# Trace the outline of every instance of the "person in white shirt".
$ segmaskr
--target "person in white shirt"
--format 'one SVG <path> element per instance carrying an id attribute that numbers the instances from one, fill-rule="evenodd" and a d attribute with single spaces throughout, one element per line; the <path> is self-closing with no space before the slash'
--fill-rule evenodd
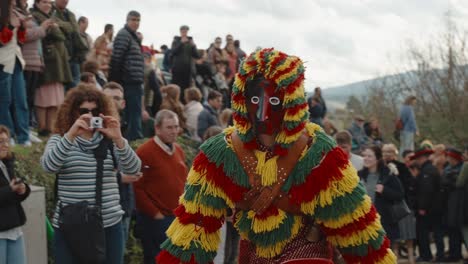
<path id="1" fill-rule="evenodd" d="M 335 136 L 336 141 L 339 147 L 347 154 L 349 159 L 353 166 L 357 171 L 361 170 L 363 167 L 364 162 L 362 157 L 351 152 L 352 146 L 352 138 L 351 134 L 347 131 L 339 131 Z"/>

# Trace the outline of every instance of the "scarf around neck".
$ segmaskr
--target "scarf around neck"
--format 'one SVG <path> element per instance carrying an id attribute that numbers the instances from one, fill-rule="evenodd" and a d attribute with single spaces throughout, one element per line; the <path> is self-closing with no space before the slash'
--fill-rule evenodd
<path id="1" fill-rule="evenodd" d="M 79 148 L 83 150 L 84 151 L 91 151 L 97 148 L 101 141 L 104 137 L 102 134 L 97 131 L 95 131 L 93 135 L 89 140 L 81 137 L 79 136 L 75 138 L 75 141 Z"/>

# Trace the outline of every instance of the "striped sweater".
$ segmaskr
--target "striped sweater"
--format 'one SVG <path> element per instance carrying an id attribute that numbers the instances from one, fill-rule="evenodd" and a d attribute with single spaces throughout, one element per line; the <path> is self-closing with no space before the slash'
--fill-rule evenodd
<path id="1" fill-rule="evenodd" d="M 46 172 L 53 173 L 58 175 L 58 200 L 64 205 L 70 204 L 86 200 L 95 205 L 96 175 L 96 168 L 97 164 L 92 148 L 85 148 L 76 141 L 72 143 L 66 136 L 53 135 L 48 142 L 44 153 L 41 159 L 41 164 Z M 112 156 L 109 149 L 107 157 L 104 161 L 102 197 L 102 214 L 104 227 L 108 227 L 114 225 L 120 221 L 124 213 L 120 204 L 120 198 L 118 184 L 113 162 Z M 127 142 L 122 150 L 114 146 L 114 154 L 116 159 L 119 164 L 119 169 L 126 174 L 134 174 L 140 171 L 141 162 Z M 53 226 L 58 228 L 59 203 L 57 203 L 53 220 Z M 95 146 L 99 145 L 99 140 Z"/>

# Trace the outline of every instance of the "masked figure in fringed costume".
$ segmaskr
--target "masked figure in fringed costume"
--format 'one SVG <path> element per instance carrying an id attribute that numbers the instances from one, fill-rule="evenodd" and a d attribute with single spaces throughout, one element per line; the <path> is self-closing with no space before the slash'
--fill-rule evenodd
<path id="1" fill-rule="evenodd" d="M 331 259 L 329 246 L 339 249 L 346 263 L 379 263 L 396 264 L 396 258 L 389 248 L 389 242 L 381 225 L 380 218 L 361 184 L 355 170 L 349 162 L 347 157 L 325 133 L 320 127 L 308 122 L 308 107 L 303 86 L 304 76 L 304 67 L 300 59 L 272 49 L 263 49 L 255 52 L 242 62 L 233 87 L 232 104 L 234 111 L 234 127 L 228 128 L 221 134 L 207 141 L 201 148 L 201 152 L 195 159 L 187 180 L 185 192 L 180 199 L 180 205 L 175 212 L 177 217 L 167 231 L 168 238 L 162 246 L 163 250 L 157 258 L 158 264 L 201 263 L 211 263 L 215 256 L 220 240 L 219 230 L 229 209 L 234 211 L 234 224 L 242 238 L 239 263 L 277 264 L 299 259 L 326 258 Z M 324 239 L 317 239 L 316 228 L 322 232 Z M 315 263 L 311 260 L 303 263 Z"/>

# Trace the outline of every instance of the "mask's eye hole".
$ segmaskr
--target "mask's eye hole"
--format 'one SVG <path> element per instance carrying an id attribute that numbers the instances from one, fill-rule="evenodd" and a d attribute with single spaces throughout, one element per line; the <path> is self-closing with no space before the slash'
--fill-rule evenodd
<path id="1" fill-rule="evenodd" d="M 261 99 L 257 96 L 253 96 L 251 99 L 251 103 L 254 104 L 258 104 L 260 100 Z"/>
<path id="2" fill-rule="evenodd" d="M 268 99 L 270 100 L 269 101 L 271 105 L 275 105 L 275 106 L 280 104 L 281 102 L 281 100 L 277 97 L 272 97 Z"/>

